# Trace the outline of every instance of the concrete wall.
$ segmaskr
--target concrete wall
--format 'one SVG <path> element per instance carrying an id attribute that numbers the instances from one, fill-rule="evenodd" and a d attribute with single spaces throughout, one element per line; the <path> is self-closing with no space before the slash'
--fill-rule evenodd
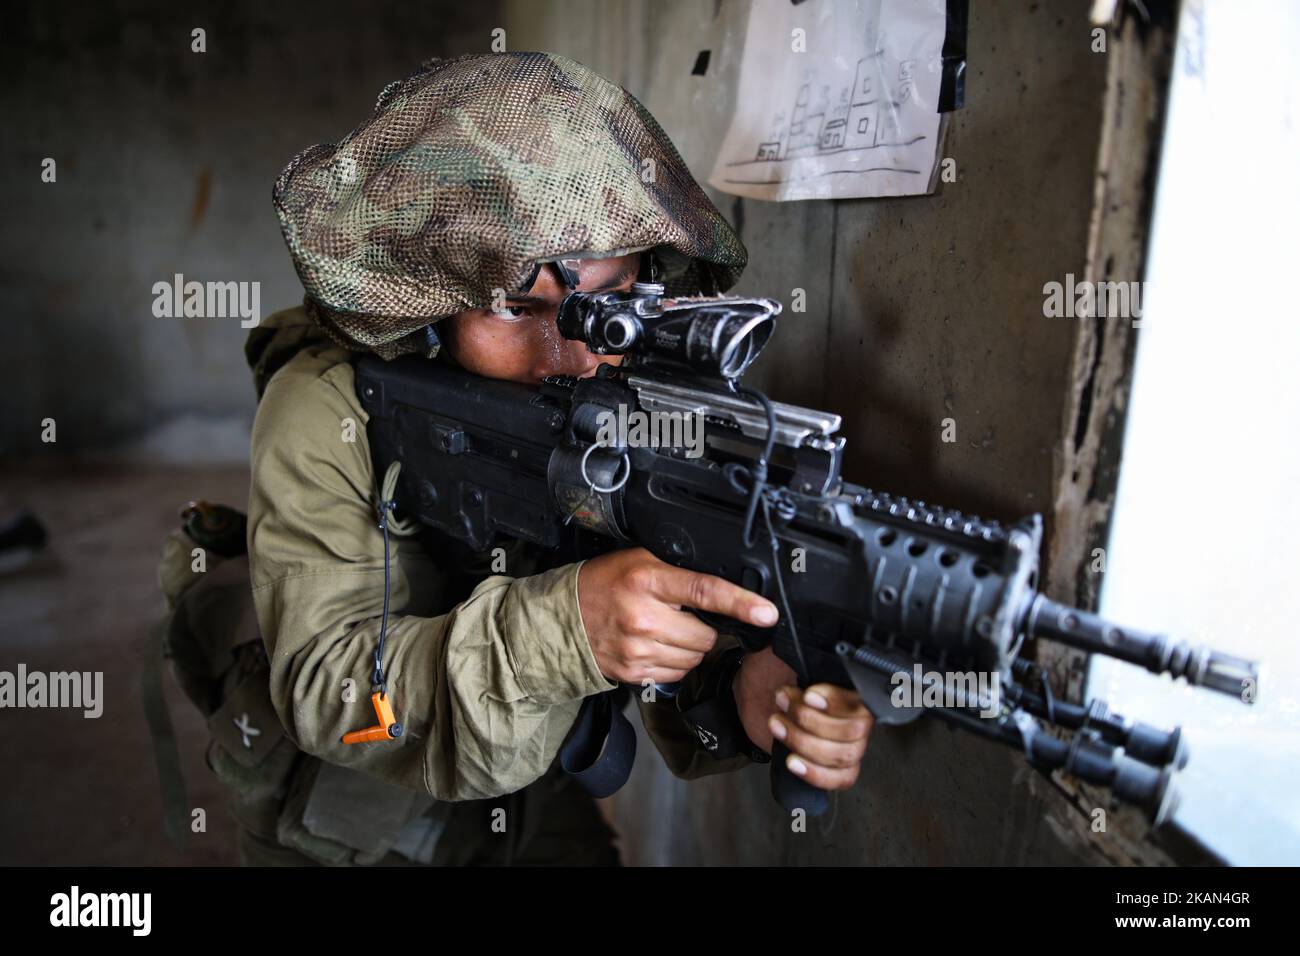
<path id="1" fill-rule="evenodd" d="M 7 14 L 0 40 L 0 100 L 7 127 L 0 169 L 0 275 L 7 342 L 0 352 L 0 380 L 6 382 L 0 454 L 54 451 L 40 443 L 40 420 L 55 417 L 59 452 L 78 452 L 143 439 L 151 455 L 184 460 L 194 456 L 245 461 L 255 398 L 241 351 L 246 332 L 235 318 L 155 318 L 151 286 L 178 273 L 200 281 L 260 281 L 263 315 L 301 301 L 302 292 L 279 233 L 270 198 L 272 182 L 295 153 L 319 142 L 338 139 L 369 113 L 382 86 L 416 68 L 424 58 L 483 49 L 496 18 L 494 2 L 411 4 L 389 0 L 361 5 L 330 0 L 307 4 L 267 4 L 244 0 L 179 4 L 145 2 L 29 3 Z M 57 161 L 57 183 L 41 183 L 41 161 L 48 156 Z M 206 28 L 207 53 L 191 53 L 191 29 Z"/>
<path id="2" fill-rule="evenodd" d="M 1042 317 L 1043 283 L 1083 273 L 1105 87 L 1105 57 L 1090 52 L 1086 5 L 981 0 L 971 5 L 967 106 L 953 116 L 945 153 L 957 161 L 958 180 L 930 198 L 765 203 L 709 192 L 742 233 L 751 261 L 739 291 L 784 299 L 795 286 L 807 289 L 808 313 L 787 316 L 754 376 L 776 398 L 835 410 L 845 417 L 848 477 L 861 483 L 1005 520 L 1050 507 L 1076 324 Z M 858 788 L 838 797 L 834 812 L 798 835 L 768 794 L 764 769 L 686 784 L 667 775 L 645 739 L 633 783 L 611 801 L 632 861 L 644 863 L 1043 863 L 1099 859 L 1061 818 L 1063 799 L 1013 754 L 924 722 L 875 734 Z M 504 7 L 509 47 L 563 52 L 623 83 L 648 106 L 675 141 L 698 179 L 706 179 L 728 123 L 748 9 L 744 2 L 519 3 Z M 958 442 L 940 441 L 941 419 L 956 419 Z M 706 76 L 690 74 L 698 53 L 712 51 Z"/>
<path id="3" fill-rule="evenodd" d="M 510 49 L 545 49 L 570 55 L 628 86 L 663 123 L 699 179 L 706 178 L 729 117 L 748 5 L 740 0 L 523 1 L 467 4 L 315 4 L 296 14 L 278 4 L 222 3 L 220 18 L 163 4 L 32 5 L 3 31 L 0 96 L 9 125 L 0 183 L 6 218 L 0 254 L 9 340 L 0 357 L 6 393 L 0 453 L 51 452 L 38 441 L 41 418 L 57 418 L 60 451 L 88 450 L 152 438 L 146 449 L 164 457 L 242 457 L 253 406 L 237 319 L 155 319 L 150 286 L 178 272 L 200 280 L 261 281 L 263 312 L 298 302 L 300 294 L 268 198 L 274 176 L 299 149 L 341 136 L 368 111 L 381 87 L 428 56 L 486 49 L 492 27 L 504 26 Z M 1051 507 L 1077 328 L 1042 316 L 1042 283 L 1083 274 L 1105 84 L 1105 58 L 1090 52 L 1086 5 L 982 0 L 972 5 L 967 107 L 953 116 L 945 154 L 957 160 L 958 180 L 930 198 L 772 204 L 712 195 L 750 247 L 751 264 L 738 290 L 786 299 L 795 286 L 807 290 L 808 312 L 787 318 L 754 378 L 776 398 L 843 413 L 849 445 L 846 472 L 855 481 L 1003 519 Z M 838 798 L 833 813 L 797 835 L 769 797 L 762 769 L 686 785 L 669 777 L 644 740 L 634 782 L 609 805 L 624 834 L 628 862 L 1044 863 L 1099 859 L 1063 820 L 1064 799 L 1007 751 L 924 723 L 875 735 L 858 788 Z M 208 53 L 190 53 L 190 29 L 208 26 Z M 58 159 L 58 183 L 40 183 L 40 162 Z M 712 51 L 707 75 L 690 75 L 701 49 Z M 946 416 L 957 420 L 958 442 L 939 440 Z"/>

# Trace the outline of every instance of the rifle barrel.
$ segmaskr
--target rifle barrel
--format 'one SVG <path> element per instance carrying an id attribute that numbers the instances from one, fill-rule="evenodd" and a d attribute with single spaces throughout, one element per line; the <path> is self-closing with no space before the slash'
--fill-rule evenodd
<path id="1" fill-rule="evenodd" d="M 1038 593 L 1029 602 L 1024 617 L 1024 631 L 1028 636 L 1045 638 L 1085 651 L 1102 654 L 1141 666 L 1155 673 L 1185 678 L 1191 684 L 1208 688 L 1253 703 L 1258 691 L 1258 663 L 1201 646 L 1194 646 L 1182 641 L 1176 642 L 1165 636 L 1118 626 L 1094 614 L 1058 603 Z"/>

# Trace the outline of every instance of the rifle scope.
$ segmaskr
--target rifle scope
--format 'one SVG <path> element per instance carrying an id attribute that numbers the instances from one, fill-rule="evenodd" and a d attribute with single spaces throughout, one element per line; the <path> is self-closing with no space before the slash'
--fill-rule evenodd
<path id="1" fill-rule="evenodd" d="M 584 342 L 596 354 L 622 354 L 633 358 L 635 364 L 650 364 L 720 378 L 731 384 L 744 373 L 766 344 L 774 328 L 774 318 L 781 310 L 781 304 L 771 299 L 719 298 L 662 299 L 664 287 L 656 283 L 634 283 L 631 292 L 571 293 L 562 301 L 556 322 L 563 337 Z"/>

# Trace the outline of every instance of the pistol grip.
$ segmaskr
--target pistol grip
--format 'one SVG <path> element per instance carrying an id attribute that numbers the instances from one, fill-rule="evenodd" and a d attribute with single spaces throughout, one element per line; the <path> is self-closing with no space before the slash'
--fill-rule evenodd
<path id="1" fill-rule="evenodd" d="M 829 806 L 830 796 L 828 792 L 809 783 L 790 772 L 786 765 L 786 760 L 791 751 L 783 742 L 774 739 L 773 744 L 770 778 L 773 797 L 789 813 L 801 808 L 810 817 L 817 817 L 825 813 Z"/>

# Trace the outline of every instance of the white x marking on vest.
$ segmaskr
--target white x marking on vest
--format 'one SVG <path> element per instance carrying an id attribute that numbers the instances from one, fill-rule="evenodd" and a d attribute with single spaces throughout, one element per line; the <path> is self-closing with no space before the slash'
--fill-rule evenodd
<path id="1" fill-rule="evenodd" d="M 245 711 L 239 718 L 232 720 L 241 733 L 243 746 L 248 749 L 252 749 L 252 742 L 250 738 L 260 736 L 260 730 L 252 726 L 250 719 Z"/>

